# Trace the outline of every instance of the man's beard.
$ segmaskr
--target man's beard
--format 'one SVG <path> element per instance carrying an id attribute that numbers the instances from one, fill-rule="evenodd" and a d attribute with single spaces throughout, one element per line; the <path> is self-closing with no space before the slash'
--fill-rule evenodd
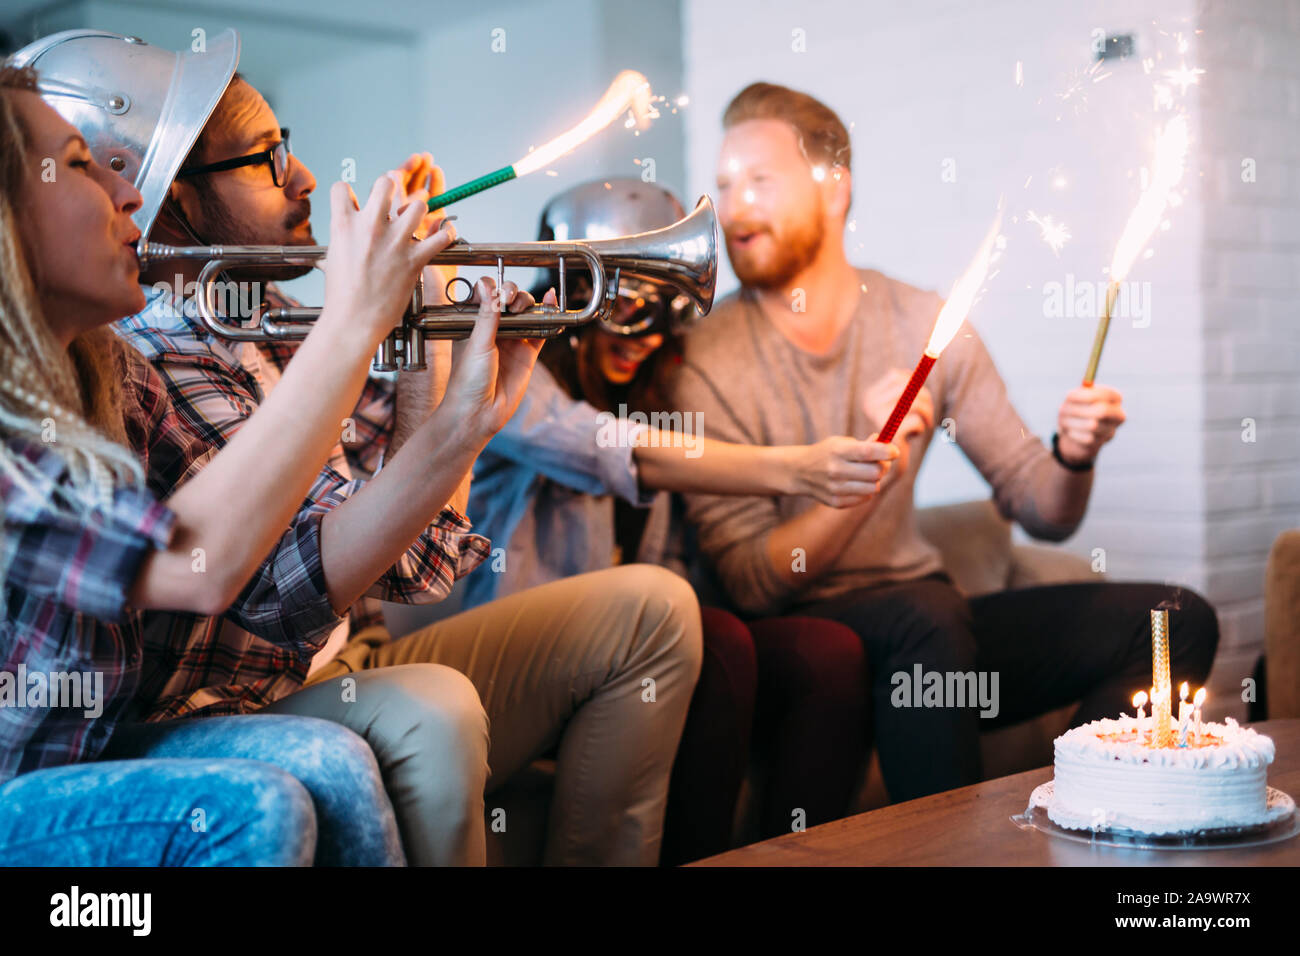
<path id="1" fill-rule="evenodd" d="M 235 215 L 220 197 L 209 191 L 204 191 L 199 199 L 204 218 L 204 241 L 214 245 L 314 245 L 315 241 L 309 227 L 305 234 L 293 232 L 300 223 L 310 221 L 311 206 L 310 200 L 304 199 L 288 213 L 282 226 L 283 232 L 270 240 L 264 235 L 257 234 Z M 275 264 L 262 266 L 247 266 L 229 269 L 224 273 L 233 280 L 266 282 L 285 281 L 307 275 L 314 266 Z"/>
<path id="2" fill-rule="evenodd" d="M 765 231 L 773 238 L 774 251 L 764 260 L 749 251 L 736 248 L 731 237 L 734 232 L 750 231 L 753 224 L 743 223 L 726 231 L 727 252 L 734 272 L 743 285 L 765 289 L 782 288 L 813 263 L 824 241 L 825 233 L 820 217 L 810 215 L 789 223 L 780 234 L 767 225 L 761 225 L 759 231 Z"/>

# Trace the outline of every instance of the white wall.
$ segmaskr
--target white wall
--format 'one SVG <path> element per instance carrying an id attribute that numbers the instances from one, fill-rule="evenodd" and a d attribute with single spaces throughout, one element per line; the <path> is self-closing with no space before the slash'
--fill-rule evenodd
<path id="1" fill-rule="evenodd" d="M 1300 523 L 1300 308 L 1300 59 L 1294 54 L 1300 41 L 1300 1 L 1238 0 L 1200 4 L 1201 60 L 1207 72 L 1202 101 L 1203 175 L 1199 197 L 1204 209 L 1201 285 L 1204 297 L 1205 395 L 1204 433 L 1207 563 L 1207 592 L 1217 605 L 1224 633 L 1217 666 L 1227 674 L 1246 671 L 1257 654 L 1263 627 L 1262 581 L 1268 552 L 1277 534 Z M 1253 420 L 1256 441 L 1243 441 L 1244 420 Z M 1254 182 L 1242 173 L 1245 160 L 1255 161 Z"/>

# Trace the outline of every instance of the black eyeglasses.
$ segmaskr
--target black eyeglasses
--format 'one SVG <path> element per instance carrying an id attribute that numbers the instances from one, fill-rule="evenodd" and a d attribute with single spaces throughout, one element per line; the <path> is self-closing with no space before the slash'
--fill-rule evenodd
<path id="1" fill-rule="evenodd" d="M 287 181 L 288 158 L 291 151 L 289 143 L 289 131 L 286 127 L 279 130 L 281 140 L 269 148 L 252 154 L 182 170 L 177 175 L 177 179 L 266 163 L 271 166 L 274 184 L 278 187 L 283 187 Z"/>

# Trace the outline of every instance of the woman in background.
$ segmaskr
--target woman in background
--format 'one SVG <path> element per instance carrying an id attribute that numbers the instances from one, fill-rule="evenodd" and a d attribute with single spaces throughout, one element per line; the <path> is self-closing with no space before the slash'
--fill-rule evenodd
<path id="1" fill-rule="evenodd" d="M 684 532 L 674 491 L 747 495 L 806 494 L 838 507 L 873 495 L 897 450 L 891 446 L 843 437 L 808 446 L 742 446 L 704 439 L 690 411 L 668 408 L 663 384 L 680 357 L 679 340 L 694 309 L 686 297 L 655 283 L 623 279 L 611 318 L 546 343 L 520 409 L 488 445 L 475 467 L 469 507 L 476 522 L 501 550 L 465 580 L 465 607 L 555 579 L 632 561 L 660 564 L 686 574 Z M 868 744 L 861 688 L 865 665 L 860 641 L 850 629 L 834 622 L 802 616 L 743 622 L 722 608 L 705 606 L 701 608 L 706 656 L 672 774 L 661 863 L 676 864 L 728 849 L 739 790 L 749 765 L 751 733 L 767 779 L 759 797 L 761 838 L 788 832 L 797 820 L 812 825 L 846 814 Z M 685 215 L 672 193 L 637 179 L 602 179 L 573 188 L 552 199 L 542 214 L 541 240 L 602 239 L 663 228 Z M 571 283 L 570 301 L 580 305 L 591 290 Z"/>

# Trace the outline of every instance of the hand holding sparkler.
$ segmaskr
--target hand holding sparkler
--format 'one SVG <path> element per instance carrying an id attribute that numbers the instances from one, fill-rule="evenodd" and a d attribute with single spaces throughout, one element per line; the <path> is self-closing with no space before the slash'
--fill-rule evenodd
<path id="1" fill-rule="evenodd" d="M 1122 396 L 1117 390 L 1101 385 L 1075 387 L 1066 397 L 1058 413 L 1058 451 L 1062 458 L 1073 466 L 1085 467 L 1096 458 L 1102 446 L 1113 438 L 1118 428 L 1127 419 L 1122 407 Z"/>
<path id="2" fill-rule="evenodd" d="M 893 444 L 898 450 L 898 456 L 885 480 L 889 485 L 895 482 L 907 471 L 910 461 L 910 439 L 927 431 L 933 427 L 935 414 L 932 394 L 928 388 L 922 387 L 917 391 L 910 407 L 892 440 L 876 439 L 882 443 Z M 899 395 L 905 391 L 911 375 L 906 369 L 896 368 L 891 370 L 881 379 L 868 388 L 864 400 L 864 407 L 869 418 L 878 422 L 887 422 Z"/>

